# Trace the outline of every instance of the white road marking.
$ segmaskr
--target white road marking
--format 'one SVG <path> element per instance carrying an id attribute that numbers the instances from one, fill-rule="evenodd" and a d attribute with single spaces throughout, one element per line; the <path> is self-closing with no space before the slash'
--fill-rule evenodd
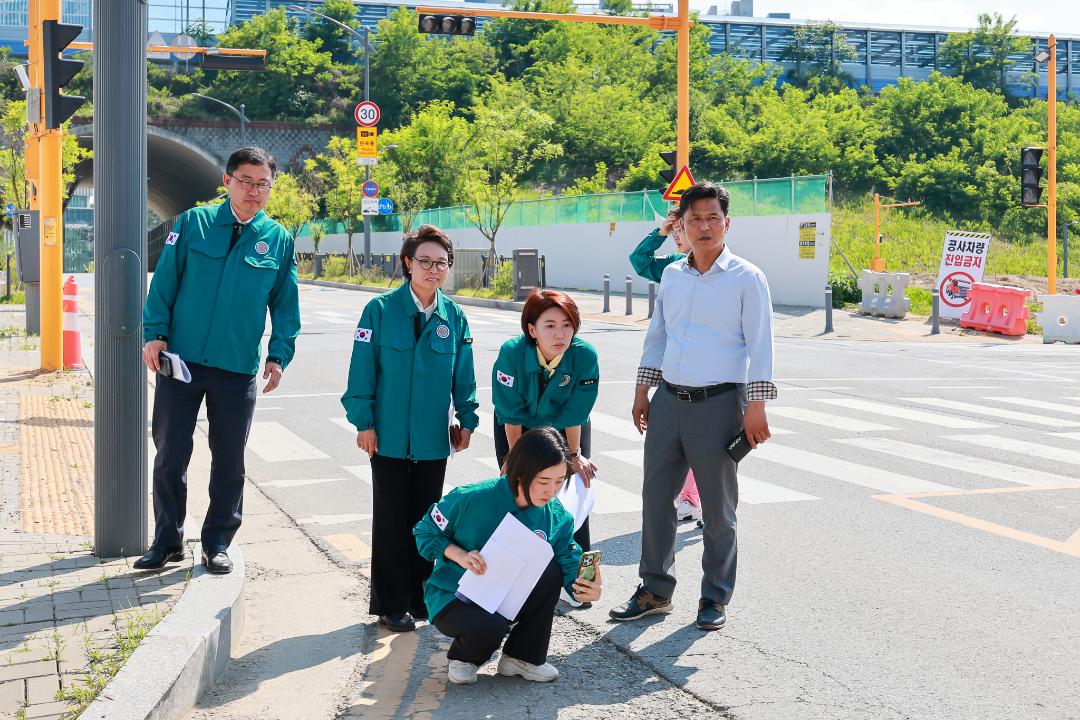
<path id="1" fill-rule="evenodd" d="M 640 513 L 642 508 L 642 501 L 640 495 L 594 478 L 591 483 L 596 493 L 596 500 L 591 514 L 602 515 L 624 513 Z"/>
<path id="2" fill-rule="evenodd" d="M 773 416 L 779 416 L 840 430 L 855 432 L 882 431 L 894 430 L 895 428 L 883 424 L 825 413 L 806 408 L 777 406 L 771 404 L 767 409 L 767 414 Z"/>
<path id="3" fill-rule="evenodd" d="M 939 484 L 864 465 L 781 445 L 767 443 L 753 451 L 749 457 L 755 462 L 762 460 L 779 464 L 849 483 L 889 493 L 902 493 L 947 490 L 949 486 Z"/>
<path id="4" fill-rule="evenodd" d="M 354 466 L 344 466 L 343 469 L 369 486 L 372 485 L 372 469 L 370 465 L 356 465 Z"/>
<path id="5" fill-rule="evenodd" d="M 738 477 L 739 499 L 739 504 L 764 504 L 813 500 L 820 499 L 815 496 L 803 493 L 746 476 L 740 473 Z"/>
<path id="6" fill-rule="evenodd" d="M 336 417 L 329 420 L 354 436 L 358 433 L 353 425 L 345 418 Z"/>
<path id="7" fill-rule="evenodd" d="M 483 457 L 481 458 L 472 458 L 477 462 L 489 468 L 498 472 L 500 468 L 497 461 L 497 458 L 493 457 Z"/>
<path id="8" fill-rule="evenodd" d="M 925 463 L 995 479 L 1029 486 L 1050 485 L 1075 482 L 1072 478 L 1018 466 L 1006 464 L 929 447 L 882 438 L 868 438 L 837 439 L 836 442 L 893 456 Z"/>
<path id="9" fill-rule="evenodd" d="M 836 386 L 794 386 L 778 383 L 777 386 L 779 392 L 800 391 L 821 391 L 844 390 L 852 390 L 852 387 Z"/>
<path id="10" fill-rule="evenodd" d="M 1080 415 L 1080 406 L 1057 403 L 1019 397 L 1004 397 L 993 396 L 982 398 L 984 399 L 1038 409 L 1064 413 L 1067 414 Z"/>
<path id="11" fill-rule="evenodd" d="M 263 460 L 267 462 L 277 462 L 324 459 L 328 456 L 277 422 L 253 422 L 247 446 Z"/>
<path id="12" fill-rule="evenodd" d="M 494 425 L 494 414 L 484 411 L 477 410 L 476 413 L 479 418 L 479 423 L 474 433 L 488 437 L 494 437 L 494 433 L 493 429 Z"/>
<path id="13" fill-rule="evenodd" d="M 927 405 L 976 414 L 1052 427 L 1080 427 L 1080 422 L 1059 419 L 1047 416 L 1001 409 L 994 407 L 958 401 L 936 398 L 898 398 L 904 401 L 921 403 Z"/>
<path id="14" fill-rule="evenodd" d="M 1071 450 L 998 436 L 972 435 L 951 435 L 949 439 L 980 446 L 1028 455 L 1045 460 L 1052 460 L 1071 464 L 1080 465 L 1080 451 Z"/>
<path id="15" fill-rule="evenodd" d="M 370 520 L 373 516 L 370 514 L 341 514 L 337 515 L 321 515 L 304 518 L 297 520 L 297 523 L 303 525 L 310 525 L 314 524 L 323 525 L 333 525 L 346 524 Z"/>
<path id="16" fill-rule="evenodd" d="M 255 483 L 261 488 L 272 487 L 282 488 L 291 487 L 300 487 L 312 485 L 338 482 L 342 482 L 346 480 L 345 478 L 328 478 L 326 479 L 292 479 L 286 480 L 264 481 Z"/>
<path id="17" fill-rule="evenodd" d="M 258 406 L 254 409 L 257 411 L 273 411 L 282 410 L 285 408 L 278 406 L 264 406 L 260 407 Z"/>
<path id="18" fill-rule="evenodd" d="M 900 418 L 949 428 L 964 429 L 983 429 L 997 427 L 992 424 L 898 406 L 857 399 L 845 399 L 815 398 L 815 401 L 875 414 L 890 418 Z"/>
<path id="19" fill-rule="evenodd" d="M 320 397 L 324 397 L 331 396 L 340 397 L 342 393 L 340 392 L 323 392 L 321 393 L 284 394 L 280 395 L 275 393 L 271 396 L 273 400 L 301 398 Z"/>
<path id="20" fill-rule="evenodd" d="M 593 411 L 590 415 L 593 430 L 634 442 L 643 442 L 644 438 L 633 426 L 629 414 L 624 418 Z"/>
<path id="21" fill-rule="evenodd" d="M 956 390 L 979 389 L 1005 389 L 1001 386 L 985 386 L 955 385 L 953 386 L 930 386 L 929 389 L 947 389 Z"/>
<path id="22" fill-rule="evenodd" d="M 636 448 L 638 449 L 615 451 L 601 451 L 600 454 L 631 465 L 639 468 L 643 468 L 643 448 Z"/>
<path id="23" fill-rule="evenodd" d="M 1080 440 L 1080 432 L 1051 432 L 1050 435 L 1063 438 Z"/>

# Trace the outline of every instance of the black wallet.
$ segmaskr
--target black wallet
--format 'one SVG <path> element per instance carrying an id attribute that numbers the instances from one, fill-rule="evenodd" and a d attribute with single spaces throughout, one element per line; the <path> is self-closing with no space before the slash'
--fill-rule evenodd
<path id="1" fill-rule="evenodd" d="M 726 449 L 730 457 L 738 464 L 752 449 L 746 436 L 745 429 L 734 438 L 728 442 Z"/>
<path id="2" fill-rule="evenodd" d="M 159 366 L 158 373 L 169 377 L 173 376 L 172 362 L 170 358 L 162 353 L 159 353 Z"/>

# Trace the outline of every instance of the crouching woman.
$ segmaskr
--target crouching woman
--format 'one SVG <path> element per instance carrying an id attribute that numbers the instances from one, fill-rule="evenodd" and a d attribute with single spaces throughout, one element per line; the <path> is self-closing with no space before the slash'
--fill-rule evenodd
<path id="1" fill-rule="evenodd" d="M 569 448 L 560 433 L 548 426 L 526 431 L 506 456 L 506 476 L 457 488 L 433 506 L 414 528 L 419 554 L 436 564 L 425 588 L 425 602 L 432 622 L 442 634 L 455 639 L 448 651 L 450 682 L 457 684 L 476 683 L 478 667 L 488 661 L 502 644 L 503 651 L 496 671 L 502 676 L 519 676 L 534 682 L 552 682 L 560 673 L 547 661 L 554 611 L 563 588 L 580 601 L 596 602 L 602 596 L 599 567 L 594 582 L 576 578 L 582 549 L 573 541 L 573 519 L 555 497 L 572 472 Z M 555 554 L 513 622 L 486 610 L 457 594 L 458 583 L 466 570 L 482 575 L 487 568 L 480 551 L 508 512 L 551 545 Z"/>

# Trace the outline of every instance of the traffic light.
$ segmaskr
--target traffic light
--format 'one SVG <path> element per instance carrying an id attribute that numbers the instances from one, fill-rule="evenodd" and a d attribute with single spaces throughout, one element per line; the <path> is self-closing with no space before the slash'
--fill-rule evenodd
<path id="1" fill-rule="evenodd" d="M 209 47 L 203 55 L 202 66 L 205 69 L 236 71 L 264 71 L 266 68 L 264 56 L 222 54 Z"/>
<path id="2" fill-rule="evenodd" d="M 1021 206 L 1034 206 L 1040 204 L 1042 189 L 1041 185 L 1042 171 L 1040 162 L 1044 149 L 1040 147 L 1024 147 L 1021 153 Z"/>
<path id="3" fill-rule="evenodd" d="M 418 17 L 418 32 L 428 34 L 461 35 L 474 35 L 476 28 L 476 21 L 475 17 L 452 15 L 437 15 L 423 14 Z"/>
<path id="4" fill-rule="evenodd" d="M 83 66 L 83 62 L 60 58 L 60 53 L 77 38 L 83 28 L 79 25 L 61 23 L 54 20 L 42 20 L 42 50 L 44 77 L 43 93 L 45 112 L 45 128 L 50 129 L 58 129 L 86 101 L 86 97 L 71 95 L 61 95 L 60 91 L 63 86 L 70 82 Z"/>
<path id="5" fill-rule="evenodd" d="M 676 151 L 668 151 L 666 152 L 660 152 L 659 154 L 663 161 L 670 166 L 669 169 L 663 170 L 659 174 L 666 184 L 669 184 L 673 181 L 677 171 L 676 162 Z"/>

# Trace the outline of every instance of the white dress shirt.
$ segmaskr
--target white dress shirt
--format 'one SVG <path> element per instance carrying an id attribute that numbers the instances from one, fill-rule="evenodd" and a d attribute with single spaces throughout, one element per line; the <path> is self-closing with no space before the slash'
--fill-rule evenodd
<path id="1" fill-rule="evenodd" d="M 420 311 L 424 312 L 426 320 L 429 320 L 434 311 L 437 299 L 437 291 L 431 303 L 428 307 L 424 307 L 421 301 L 410 286 L 410 294 L 415 304 Z"/>

